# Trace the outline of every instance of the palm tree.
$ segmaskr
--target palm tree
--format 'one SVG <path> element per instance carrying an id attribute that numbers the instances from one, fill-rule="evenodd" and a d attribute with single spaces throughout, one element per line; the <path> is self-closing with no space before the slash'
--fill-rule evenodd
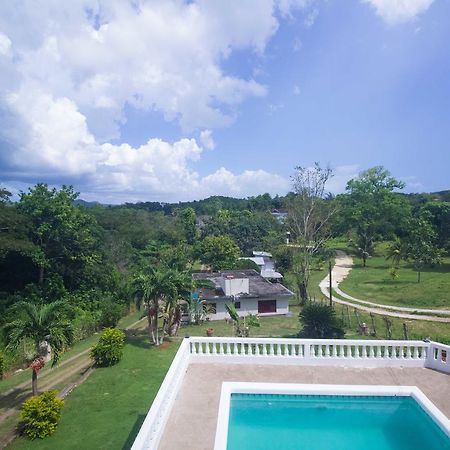
<path id="1" fill-rule="evenodd" d="M 175 336 L 181 324 L 182 308 L 182 302 L 188 302 L 191 296 L 191 293 L 193 289 L 193 281 L 191 275 L 186 272 L 178 272 L 171 269 L 169 276 L 174 288 L 175 288 L 173 292 L 176 295 L 167 296 L 164 304 L 162 313 L 163 323 L 163 337 L 166 333 L 170 336 Z"/>
<path id="2" fill-rule="evenodd" d="M 386 259 L 392 261 L 392 264 L 393 268 L 398 269 L 399 266 L 402 259 L 405 259 L 406 255 L 405 254 L 405 250 L 404 245 L 400 239 L 398 238 L 397 238 L 388 246 L 387 251 Z"/>
<path id="3" fill-rule="evenodd" d="M 60 301 L 42 305 L 21 301 L 14 306 L 14 310 L 17 314 L 15 320 L 10 322 L 5 325 L 5 331 L 9 349 L 17 349 L 24 341 L 29 340 L 33 341 L 35 353 L 33 361 L 30 366 L 32 369 L 32 391 L 34 396 L 38 394 L 37 387 L 37 378 L 38 372 L 44 365 L 47 360 L 52 359 L 52 368 L 58 363 L 61 354 L 65 348 L 73 342 L 74 334 L 72 324 L 67 319 L 68 307 L 67 303 Z M 51 350 L 52 356 L 48 355 Z"/>
<path id="4" fill-rule="evenodd" d="M 148 269 L 148 272 L 139 274 L 133 279 L 134 293 L 138 308 L 144 303 L 146 310 L 149 327 L 149 335 L 150 339 L 155 345 L 159 345 L 162 341 L 164 336 L 164 329 L 160 339 L 159 333 L 158 320 L 161 313 L 161 309 L 164 305 L 166 299 L 176 297 L 177 293 L 174 270 Z"/>

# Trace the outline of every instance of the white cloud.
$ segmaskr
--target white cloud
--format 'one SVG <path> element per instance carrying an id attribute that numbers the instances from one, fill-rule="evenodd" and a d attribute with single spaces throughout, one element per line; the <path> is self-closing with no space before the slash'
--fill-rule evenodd
<path id="1" fill-rule="evenodd" d="M 300 86 L 294 85 L 293 91 L 294 95 L 298 96 L 299 94 L 300 96 L 301 91 L 299 87 Z"/>
<path id="2" fill-rule="evenodd" d="M 333 171 L 333 177 L 327 182 L 326 189 L 333 194 L 338 194 L 344 192 L 348 181 L 352 179 L 357 177 L 360 171 L 358 165 L 354 164 L 355 165 L 344 165 L 335 167 Z"/>
<path id="3" fill-rule="evenodd" d="M 0 56 L 10 56 L 11 52 L 11 40 L 4 34 L 0 32 Z"/>
<path id="4" fill-rule="evenodd" d="M 273 0 L 251 0 L 233 9 L 222 3 L 203 0 L 187 3 L 176 1 L 133 2 L 117 1 L 74 0 L 70 2 L 13 3 L 3 2 L 0 6 L 0 29 L 8 33 L 0 35 L 0 52 L 8 52 L 12 43 L 20 58 L 15 66 L 17 80 L 31 80 L 55 96 L 65 96 L 75 103 L 88 121 L 94 135 L 101 140 L 117 137 L 120 124 L 124 119 L 123 108 L 127 103 L 137 108 L 158 111 L 168 120 L 176 120 L 186 129 L 223 126 L 233 122 L 235 108 L 248 96 L 264 96 L 267 88 L 253 80 L 228 75 L 220 68 L 220 62 L 228 57 L 233 49 L 249 49 L 261 53 L 279 25 L 273 13 Z"/>
<path id="5" fill-rule="evenodd" d="M 215 148 L 215 144 L 214 140 L 212 136 L 212 131 L 210 130 L 203 130 L 200 134 L 200 141 L 204 147 L 210 150 L 212 150 Z"/>
<path id="6" fill-rule="evenodd" d="M 200 144 L 194 139 L 183 138 L 173 143 L 154 138 L 138 147 L 125 144 L 99 143 L 89 130 L 86 119 L 71 100 L 64 97 L 55 98 L 39 90 L 30 83 L 21 89 L 8 97 L 8 104 L 12 112 L 22 117 L 22 133 L 11 137 L 17 140 L 17 150 L 8 156 L 6 163 L 30 177 L 45 179 L 54 175 L 65 180 L 81 180 L 83 197 L 113 203 L 124 201 L 145 200 L 151 198 L 169 200 L 193 199 L 215 194 L 244 196 L 262 192 L 283 193 L 286 189 L 286 181 L 281 177 L 262 171 L 245 171 L 238 176 L 222 168 L 209 175 L 202 177 L 191 167 L 201 158 L 204 148 L 213 149 L 214 143 L 211 130 L 203 130 L 200 134 Z"/>
<path id="7" fill-rule="evenodd" d="M 278 0 L 277 3 L 278 8 L 282 16 L 287 17 L 292 17 L 292 12 L 296 10 L 303 10 L 316 1 L 314 0 Z"/>
<path id="8" fill-rule="evenodd" d="M 309 29 L 310 28 L 313 26 L 319 14 L 319 12 L 318 8 L 314 8 L 308 13 L 304 20 L 304 24 L 305 28 Z"/>
<path id="9" fill-rule="evenodd" d="M 157 0 L 152 2 L 115 0 L 74 0 L 67 2 L 49 0 L 44 2 L 0 3 L 0 56 L 2 63 L 0 74 L 0 140 L 9 148 L 0 155 L 3 170 L 16 185 L 33 179 L 74 182 L 87 198 L 117 201 L 156 197 L 171 200 L 203 197 L 210 194 L 234 194 L 245 195 L 262 191 L 283 192 L 287 182 L 279 176 L 256 170 L 234 174 L 223 168 L 201 178 L 193 168 L 205 150 L 216 147 L 211 130 L 232 123 L 242 102 L 248 98 L 267 95 L 267 88 L 253 79 L 227 74 L 221 65 L 235 49 L 246 50 L 262 56 L 268 41 L 278 29 L 276 0 L 249 0 L 232 7 L 228 3 L 199 0 L 192 2 Z M 137 148 L 120 141 L 120 126 L 126 122 L 125 105 L 159 113 L 168 121 L 176 121 L 184 131 L 201 129 L 198 142 L 194 139 L 180 139 L 172 143 L 153 137 L 150 129 L 147 142 Z"/>
<path id="10" fill-rule="evenodd" d="M 434 0 L 363 0 L 363 2 L 368 3 L 375 9 L 377 14 L 386 22 L 392 25 L 406 22 L 412 20 L 420 14 L 424 12 L 430 7 Z"/>

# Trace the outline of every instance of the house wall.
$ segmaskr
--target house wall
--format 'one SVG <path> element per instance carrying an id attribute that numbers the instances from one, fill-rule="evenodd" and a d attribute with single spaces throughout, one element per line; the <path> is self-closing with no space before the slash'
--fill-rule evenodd
<path id="1" fill-rule="evenodd" d="M 241 317 L 250 314 L 258 314 L 258 300 L 262 300 L 257 298 L 245 299 L 240 298 L 239 300 L 241 304 L 241 308 L 237 310 Z M 216 300 L 206 300 L 207 303 L 216 303 L 216 314 L 209 314 L 208 316 L 210 320 L 222 320 L 230 317 L 226 311 L 225 304 L 227 303 L 231 303 L 231 300 L 227 301 L 223 299 L 218 299 Z M 289 304 L 288 306 L 289 298 L 285 296 L 279 298 L 268 298 L 263 300 L 276 300 L 277 304 L 277 309 L 276 313 L 260 314 L 260 316 L 285 315 L 289 312 Z"/>

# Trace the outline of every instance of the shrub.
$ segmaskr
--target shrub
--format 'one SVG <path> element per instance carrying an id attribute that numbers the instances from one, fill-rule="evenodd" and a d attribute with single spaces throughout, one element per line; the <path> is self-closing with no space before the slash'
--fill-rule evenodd
<path id="1" fill-rule="evenodd" d="M 74 317 L 72 322 L 74 329 L 74 340 L 79 341 L 93 335 L 98 328 L 100 314 L 98 312 L 94 312 L 86 311 L 78 307 L 74 307 Z"/>
<path id="2" fill-rule="evenodd" d="M 123 316 L 124 310 L 123 306 L 110 301 L 105 303 L 102 307 L 100 322 L 100 326 L 105 327 L 116 327 L 121 317 Z"/>
<path id="3" fill-rule="evenodd" d="M 124 339 L 125 336 L 123 332 L 115 328 L 106 328 L 103 332 L 98 342 L 91 350 L 90 355 L 97 365 L 102 366 L 110 366 L 119 362 L 123 355 Z"/>
<path id="4" fill-rule="evenodd" d="M 0 381 L 3 377 L 5 368 L 5 360 L 4 356 L 2 352 L 0 352 Z"/>
<path id="5" fill-rule="evenodd" d="M 305 305 L 300 313 L 300 320 L 303 326 L 302 330 L 300 332 L 300 337 L 313 338 L 343 338 L 345 333 L 341 322 L 336 316 L 335 310 L 328 305 L 315 302 L 312 302 Z"/>
<path id="6" fill-rule="evenodd" d="M 56 398 L 57 391 L 46 391 L 25 401 L 22 406 L 21 415 L 23 426 L 23 431 L 30 439 L 41 438 L 41 439 L 54 433 L 57 427 L 60 417 L 62 408 L 65 403 L 61 400 Z"/>

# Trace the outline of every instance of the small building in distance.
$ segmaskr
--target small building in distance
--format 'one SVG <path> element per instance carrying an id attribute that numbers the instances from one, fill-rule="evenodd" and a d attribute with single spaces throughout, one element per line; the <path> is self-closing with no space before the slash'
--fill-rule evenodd
<path id="1" fill-rule="evenodd" d="M 274 218 L 281 224 L 283 224 L 286 222 L 288 215 L 288 210 L 285 208 L 276 208 L 278 209 L 273 209 L 271 213 Z"/>
<path id="2" fill-rule="evenodd" d="M 284 315 L 289 313 L 289 299 L 295 295 L 292 292 L 280 283 L 273 283 L 263 277 L 254 270 L 250 269 L 248 270 L 233 270 L 217 272 L 196 272 L 191 275 L 196 280 L 210 281 L 210 287 L 206 287 L 200 288 L 193 294 L 201 300 L 204 300 L 210 307 L 210 312 L 208 316 L 210 320 L 221 320 L 229 317 L 224 304 L 233 303 L 241 316 L 245 316 L 249 314 L 257 314 L 261 316 L 278 315 Z"/>
<path id="3" fill-rule="evenodd" d="M 275 271 L 275 267 L 274 263 L 272 259 L 272 254 L 268 252 L 262 251 L 253 251 L 253 257 L 242 257 L 238 259 L 245 260 L 249 260 L 254 262 L 259 267 L 261 276 L 269 280 L 280 280 L 284 277 L 280 273 Z"/>

